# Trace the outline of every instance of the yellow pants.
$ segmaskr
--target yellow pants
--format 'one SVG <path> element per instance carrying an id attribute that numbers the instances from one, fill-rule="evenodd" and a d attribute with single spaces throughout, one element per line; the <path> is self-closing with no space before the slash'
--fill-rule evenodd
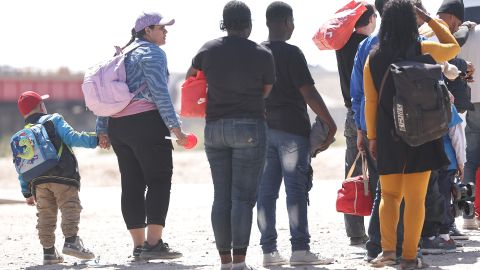
<path id="1" fill-rule="evenodd" d="M 399 211 L 401 202 L 403 197 L 405 202 L 404 217 L 404 222 L 403 259 L 410 260 L 415 259 L 425 216 L 425 198 L 430 175 L 431 171 L 407 174 L 393 174 L 380 176 L 381 190 L 381 202 L 379 208 L 381 238 L 381 242 L 383 251 L 396 251 L 396 245 L 397 227 L 399 220 Z"/>

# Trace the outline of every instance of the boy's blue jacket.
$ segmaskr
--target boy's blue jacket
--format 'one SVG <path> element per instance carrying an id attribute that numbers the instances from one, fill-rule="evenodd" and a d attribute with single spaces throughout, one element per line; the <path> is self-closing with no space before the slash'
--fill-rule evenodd
<path id="1" fill-rule="evenodd" d="M 19 175 L 19 179 L 23 195 L 26 198 L 30 197 L 34 192 L 35 185 L 43 183 L 49 183 L 51 182 L 65 184 L 80 187 L 80 178 L 77 161 L 71 147 L 95 148 L 98 144 L 97 133 L 78 132 L 73 129 L 64 119 L 60 114 L 54 113 L 48 121 L 44 123 L 45 128 L 56 149 L 60 148 L 61 144 L 64 144 L 63 150 L 60 159 L 59 164 L 42 175 L 27 183 Z M 36 113 L 29 116 L 25 119 L 25 124 L 33 124 L 38 122 L 41 117 L 46 114 Z"/>
<path id="2" fill-rule="evenodd" d="M 366 124 L 364 115 L 365 101 L 364 95 L 363 76 L 363 69 L 368 56 L 373 47 L 377 44 L 379 40 L 377 35 L 371 35 L 364 40 L 360 43 L 355 57 L 354 64 L 351 76 L 350 92 L 352 100 L 352 110 L 354 113 L 354 118 L 357 129 L 362 129 L 360 130 L 366 131 Z"/>
<path id="3" fill-rule="evenodd" d="M 450 165 L 448 166 L 447 170 L 456 170 L 458 166 L 458 162 L 457 161 L 455 148 L 453 146 L 452 141 L 448 133 L 447 134 L 443 136 L 443 139 L 445 152 L 450 161 Z M 449 129 L 455 126 L 456 125 L 460 125 L 463 121 L 457 111 L 456 107 L 452 104 L 451 109 L 452 115 L 451 120 L 448 126 L 450 128 Z"/>

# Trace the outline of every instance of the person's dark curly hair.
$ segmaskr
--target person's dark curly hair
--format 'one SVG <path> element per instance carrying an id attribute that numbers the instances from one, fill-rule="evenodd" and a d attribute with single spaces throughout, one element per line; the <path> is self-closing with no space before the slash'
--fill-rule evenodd
<path id="1" fill-rule="evenodd" d="M 393 52 L 395 56 L 404 57 L 409 47 L 417 41 L 419 40 L 419 34 L 416 22 L 416 16 L 413 5 L 411 0 L 391 0 L 384 6 L 381 26 L 379 32 L 379 50 L 384 51 Z"/>
<path id="2" fill-rule="evenodd" d="M 225 6 L 223 10 L 223 19 L 220 24 L 220 29 L 223 31 L 241 31 L 251 27 L 251 13 L 249 7 L 244 3 L 240 1 L 229 1 Z"/>

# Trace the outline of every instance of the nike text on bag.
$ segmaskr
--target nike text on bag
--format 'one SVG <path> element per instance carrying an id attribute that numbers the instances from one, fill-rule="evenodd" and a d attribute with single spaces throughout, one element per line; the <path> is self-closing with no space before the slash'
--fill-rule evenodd
<path id="1" fill-rule="evenodd" d="M 87 107 L 97 116 L 111 116 L 123 110 L 131 101 L 136 94 L 145 89 L 146 85 L 143 85 L 133 92 L 130 91 L 126 82 L 126 74 L 124 62 L 126 54 L 147 42 L 139 42 L 129 45 L 124 51 L 118 50 L 119 54 L 110 59 L 100 63 L 88 69 L 85 74 L 82 89 Z"/>
<path id="2" fill-rule="evenodd" d="M 13 155 L 13 161 L 17 171 L 24 181 L 28 182 L 44 173 L 58 164 L 62 151 L 62 147 L 57 151 L 49 137 L 47 132 L 43 124 L 50 119 L 50 115 L 42 117 L 37 124 L 29 124 L 25 126 L 25 128 L 19 131 L 12 136 L 10 143 Z"/>
<path id="3" fill-rule="evenodd" d="M 423 55 L 410 60 L 401 61 L 391 64 L 384 77 L 380 94 L 388 74 L 392 74 L 395 89 L 395 93 L 393 101 L 393 112 L 396 134 L 406 143 L 411 146 L 418 146 L 423 144 L 440 138 L 448 132 L 448 127 L 451 117 L 451 106 L 447 88 L 442 79 L 442 70 L 440 65 L 436 64 L 431 55 Z"/>
<path id="4" fill-rule="evenodd" d="M 207 95 L 207 84 L 205 76 L 202 71 L 198 71 L 196 77 L 190 77 L 182 84 L 181 91 L 181 110 L 180 114 L 184 117 L 197 117 L 204 118 L 206 113 Z"/>

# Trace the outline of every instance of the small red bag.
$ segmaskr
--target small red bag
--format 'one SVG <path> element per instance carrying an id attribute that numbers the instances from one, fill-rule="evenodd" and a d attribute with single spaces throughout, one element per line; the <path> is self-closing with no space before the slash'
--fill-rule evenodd
<path id="1" fill-rule="evenodd" d="M 343 181 L 342 188 L 338 190 L 336 205 L 337 212 L 341 212 L 347 214 L 361 216 L 369 216 L 371 213 L 373 202 L 372 197 L 369 191 L 369 186 L 368 184 L 369 180 L 367 174 L 367 166 L 364 154 L 359 152 L 347 176 L 347 179 Z M 362 157 L 362 170 L 363 174 L 352 178 L 351 176 L 356 165 L 357 161 L 360 156 Z"/>
<path id="2" fill-rule="evenodd" d="M 348 41 L 353 32 L 356 23 L 359 18 L 367 9 L 362 3 L 353 0 L 335 13 L 334 17 L 324 22 L 313 38 L 313 41 L 320 50 L 340 50 Z"/>
<path id="3" fill-rule="evenodd" d="M 198 71 L 196 77 L 190 77 L 182 84 L 181 91 L 181 110 L 180 115 L 184 117 L 197 117 L 201 118 L 205 117 L 206 113 L 207 95 L 207 84 L 205 76 L 202 71 Z"/>

